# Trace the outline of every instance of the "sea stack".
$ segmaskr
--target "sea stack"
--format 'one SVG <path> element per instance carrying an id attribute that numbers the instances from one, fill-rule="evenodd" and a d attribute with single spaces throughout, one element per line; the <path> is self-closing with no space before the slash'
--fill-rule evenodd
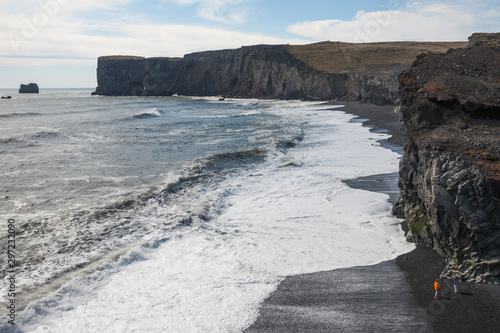
<path id="1" fill-rule="evenodd" d="M 441 54 L 431 53 L 422 53 L 410 68 L 406 69 L 400 76 L 401 107 L 405 140 L 404 154 L 400 166 L 400 198 L 393 211 L 406 219 L 410 230 L 408 238 L 416 243 L 435 249 L 443 258 L 447 264 L 443 277 L 451 277 L 456 274 L 470 281 L 500 283 L 500 67 L 498 61 L 500 57 L 500 34 L 477 33 L 470 36 L 468 47 L 453 49 Z"/>
<path id="2" fill-rule="evenodd" d="M 21 84 L 19 91 L 19 93 L 39 93 L 39 88 L 37 84 L 35 83 L 31 83 L 27 84 Z"/>

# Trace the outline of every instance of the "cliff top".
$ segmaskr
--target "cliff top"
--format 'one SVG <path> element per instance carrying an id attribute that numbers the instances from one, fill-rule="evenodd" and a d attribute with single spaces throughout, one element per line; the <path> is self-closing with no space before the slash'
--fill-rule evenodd
<path id="1" fill-rule="evenodd" d="M 500 40 L 499 33 L 475 33 L 469 37 L 468 47 L 469 45 L 469 47 L 481 45 L 492 46 L 500 46 Z"/>
<path id="2" fill-rule="evenodd" d="M 500 46 L 500 34 L 475 34 L 470 37 L 467 48 L 449 50 L 443 54 L 421 54 L 411 67 L 403 71 L 400 80 L 403 102 L 409 105 L 404 113 L 405 125 L 411 132 L 414 137 L 426 146 L 439 151 L 452 151 L 477 162 L 489 177 L 500 180 Z"/>
<path id="3" fill-rule="evenodd" d="M 98 59 L 99 62 L 104 61 L 108 61 L 127 60 L 134 60 L 145 59 L 144 57 L 138 56 L 117 55 L 116 55 L 113 55 L 109 56 L 100 56 Z"/>
<path id="4" fill-rule="evenodd" d="M 468 42 L 392 42 L 370 43 L 321 42 L 316 44 L 287 46 L 288 50 L 296 57 L 312 67 L 325 72 L 332 73 L 346 73 L 356 71 L 366 74 L 378 74 L 382 71 L 386 71 L 401 70 L 411 65 L 419 53 L 428 51 L 441 53 L 446 51 L 451 48 L 462 48 L 466 46 Z"/>
<path id="5" fill-rule="evenodd" d="M 245 47 L 284 47 L 295 57 L 315 69 L 328 73 L 348 73 L 357 72 L 372 75 L 379 75 L 384 72 L 391 72 L 400 71 L 412 64 L 419 53 L 426 52 L 442 53 L 451 48 L 462 48 L 467 46 L 467 42 L 392 42 L 370 43 L 347 43 L 326 41 L 312 44 L 302 45 L 260 45 Z M 146 58 L 138 56 L 112 55 L 99 57 L 98 61 L 140 60 Z M 187 57 L 203 55 L 233 53 L 233 48 L 224 50 L 206 51 L 184 55 Z M 183 58 L 154 57 L 172 60 L 179 60 Z"/>

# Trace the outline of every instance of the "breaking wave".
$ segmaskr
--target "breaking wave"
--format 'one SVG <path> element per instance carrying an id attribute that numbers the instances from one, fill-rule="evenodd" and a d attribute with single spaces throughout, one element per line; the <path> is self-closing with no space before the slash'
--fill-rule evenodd
<path id="1" fill-rule="evenodd" d="M 159 109 L 154 109 L 154 110 L 142 113 L 137 115 L 133 115 L 132 118 L 142 119 L 153 118 L 161 117 L 165 112 Z"/>

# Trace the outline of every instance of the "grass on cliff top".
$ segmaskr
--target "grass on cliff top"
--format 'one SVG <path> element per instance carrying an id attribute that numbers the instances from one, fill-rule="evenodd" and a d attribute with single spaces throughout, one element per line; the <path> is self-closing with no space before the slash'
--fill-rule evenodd
<path id="1" fill-rule="evenodd" d="M 113 55 L 111 56 L 102 56 L 98 58 L 98 61 L 108 61 L 127 60 L 134 60 L 145 59 L 144 57 L 138 56 L 119 55 Z"/>
<path id="2" fill-rule="evenodd" d="M 288 45 L 287 48 L 294 56 L 312 67 L 325 72 L 332 73 L 336 73 L 359 72 L 365 74 L 375 74 L 381 71 L 398 71 L 411 65 L 419 53 L 427 51 L 441 53 L 445 52 L 451 48 L 463 48 L 467 46 L 467 42 L 398 42 L 364 43 L 318 42 L 320 43 L 305 45 Z"/>

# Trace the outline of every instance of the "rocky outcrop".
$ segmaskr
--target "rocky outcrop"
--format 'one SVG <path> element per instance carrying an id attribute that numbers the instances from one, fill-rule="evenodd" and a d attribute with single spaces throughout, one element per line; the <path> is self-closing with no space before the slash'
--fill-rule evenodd
<path id="1" fill-rule="evenodd" d="M 469 38 L 468 48 L 453 49 L 443 54 L 424 53 L 400 76 L 401 102 L 401 111 L 403 115 L 405 142 L 404 153 L 400 167 L 400 198 L 393 211 L 405 218 L 410 230 L 408 238 L 412 241 L 434 249 L 446 260 L 447 265 L 443 275 L 448 276 L 458 273 L 464 278 L 480 282 L 500 282 L 500 34 L 475 34 Z"/>
<path id="2" fill-rule="evenodd" d="M 102 95 L 123 95 L 168 96 L 175 94 L 197 96 L 214 96 L 221 95 L 233 97 L 297 99 L 330 99 L 345 96 L 345 75 L 327 75 L 317 71 L 295 58 L 282 46 L 259 45 L 232 50 L 213 51 L 190 54 L 180 58 L 99 57 L 97 75 L 98 85 L 95 94 Z"/>
<path id="3" fill-rule="evenodd" d="M 197 96 L 216 96 L 221 95 L 230 97 L 276 99 L 333 100 L 354 100 L 379 104 L 394 104 L 399 100 L 398 75 L 403 68 L 412 63 L 407 59 L 413 59 L 420 51 L 436 46 L 429 44 L 398 44 L 399 50 L 406 50 L 414 56 L 403 60 L 395 56 L 396 52 L 388 52 L 377 58 L 372 55 L 379 54 L 381 50 L 386 50 L 388 43 L 363 48 L 363 44 L 330 43 L 326 42 L 307 46 L 263 45 L 243 47 L 239 49 L 201 52 L 186 55 L 182 58 L 149 58 L 126 56 L 114 56 L 100 57 L 98 61 L 97 76 L 98 86 L 93 94 L 104 95 L 170 96 L 174 94 Z M 321 59 L 336 59 L 328 66 L 324 67 L 324 62 L 314 62 L 317 57 Z M 350 57 L 357 52 L 363 52 L 361 56 L 368 63 L 361 65 L 358 55 Z M 438 45 L 444 51 L 448 47 L 442 43 Z"/>
<path id="4" fill-rule="evenodd" d="M 350 100 L 368 102 L 380 105 L 400 103 L 404 122 L 405 141 L 404 154 L 400 167 L 400 199 L 394 207 L 394 213 L 405 218 L 409 228 L 408 239 L 437 251 L 447 263 L 443 276 L 458 273 L 464 278 L 481 282 L 500 282 L 500 34 L 474 34 L 467 45 L 460 43 L 388 43 L 354 44 L 324 42 L 305 46 L 263 45 L 244 47 L 238 49 L 193 53 L 180 58 L 150 58 L 123 56 L 99 57 L 97 72 L 98 86 L 93 94 L 104 95 L 170 96 L 174 94 L 198 96 L 220 96 L 251 98 L 326 100 Z"/>
<path id="5" fill-rule="evenodd" d="M 21 84 L 20 86 L 19 93 L 39 93 L 39 88 L 37 84 L 35 83 L 31 83 L 27 84 Z"/>

